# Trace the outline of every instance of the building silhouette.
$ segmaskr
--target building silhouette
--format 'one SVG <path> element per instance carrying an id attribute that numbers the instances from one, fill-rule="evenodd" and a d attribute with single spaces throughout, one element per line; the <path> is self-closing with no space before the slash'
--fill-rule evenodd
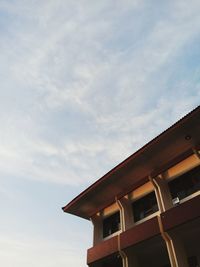
<path id="1" fill-rule="evenodd" d="M 92 221 L 94 228 L 93 237 L 93 246 L 87 250 L 87 264 L 91 267 L 145 267 L 149 266 L 156 267 L 200 267 L 200 106 L 191 112 L 110 171 L 84 191 L 63 208 L 63 211 Z"/>

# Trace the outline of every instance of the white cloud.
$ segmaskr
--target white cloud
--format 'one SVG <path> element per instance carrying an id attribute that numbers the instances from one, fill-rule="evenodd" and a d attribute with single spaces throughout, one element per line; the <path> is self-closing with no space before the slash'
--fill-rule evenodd
<path id="1" fill-rule="evenodd" d="M 200 4 L 199 0 L 183 1 L 161 1 L 155 5 L 154 1 L 110 0 L 97 1 L 85 0 L 76 1 L 72 0 L 13 1 L 1 0 L 0 5 L 1 16 L 0 21 L 1 38 L 0 43 L 0 78 L 1 82 L 0 95 L 0 168 L 1 182 L 0 187 L 2 210 L 1 216 L 7 216 L 2 221 L 0 248 L 0 262 L 4 267 L 45 266 L 49 267 L 60 266 L 81 266 L 85 261 L 86 248 L 81 246 L 80 237 L 84 242 L 84 246 L 89 245 L 87 230 L 77 229 L 67 221 L 63 230 L 53 218 L 53 228 L 61 235 L 60 242 L 44 238 L 45 234 L 40 237 L 19 235 L 19 230 L 34 231 L 29 224 L 41 221 L 40 229 L 46 229 L 48 218 L 38 220 L 40 214 L 46 215 L 53 211 L 48 207 L 43 212 L 44 202 L 40 207 L 25 194 L 24 187 L 34 195 L 42 190 L 37 188 L 38 183 L 26 183 L 26 186 L 16 185 L 15 177 L 44 182 L 47 192 L 51 183 L 57 183 L 65 191 L 64 185 L 72 185 L 76 192 L 102 175 L 199 104 L 200 92 L 199 36 L 200 32 Z M 33 204 L 35 220 L 30 223 L 31 219 L 26 220 L 29 203 Z M 6 204 L 13 208 L 13 201 L 20 210 L 9 215 Z M 11 235 L 4 236 L 4 225 Z M 14 191 L 11 185 L 19 187 Z M 69 189 L 66 197 L 70 200 Z M 53 191 L 49 199 L 56 195 Z M 10 218 L 14 218 L 16 226 Z M 21 203 L 26 203 L 25 208 Z"/>
<path id="2" fill-rule="evenodd" d="M 19 237 L 10 238 L 6 237 L 2 237 L 0 241 L 0 254 L 1 264 L 6 267 L 21 266 L 27 266 L 36 267 L 35 259 L 37 259 L 37 267 L 43 267 L 44 265 L 48 267 L 54 267 L 58 266 L 63 267 L 67 265 L 68 266 L 76 267 L 78 263 L 80 267 L 85 260 L 81 254 L 77 259 L 77 251 L 70 245 L 70 241 L 68 244 L 63 242 L 45 240 L 41 238 L 29 238 L 31 237 L 25 238 L 17 236 Z M 75 244 L 79 247 L 80 253 L 84 249 L 77 243 Z"/>
<path id="3" fill-rule="evenodd" d="M 1 50 L 1 67 L 4 87 L 1 91 L 1 111 L 0 122 L 3 130 L 0 134 L 0 164 L 2 173 L 58 183 L 73 184 L 87 183 L 101 175 L 129 155 L 195 106 L 199 95 L 199 65 L 194 69 L 194 73 L 185 78 L 187 66 L 183 67 L 178 61 L 184 56 L 185 49 L 189 45 L 193 46 L 199 34 L 199 2 L 194 0 L 186 9 L 184 0 L 174 3 L 166 3 L 154 10 L 149 8 L 149 4 L 144 1 L 128 1 L 122 3 L 118 1 L 103 1 L 99 3 L 88 1 L 73 2 L 49 1 L 20 1 L 14 4 L 1 0 L 0 8 L 8 17 L 12 16 L 12 20 L 4 19 L 8 26 L 8 31 L 2 31 Z M 182 80 L 172 76 L 175 72 L 183 74 Z"/>

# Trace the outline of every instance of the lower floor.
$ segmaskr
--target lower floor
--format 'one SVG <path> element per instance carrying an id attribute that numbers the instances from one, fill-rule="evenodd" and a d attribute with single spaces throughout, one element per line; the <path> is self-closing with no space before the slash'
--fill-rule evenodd
<path id="1" fill-rule="evenodd" d="M 90 264 L 89 263 L 89 267 L 150 267 L 148 266 L 157 267 L 200 267 L 200 248 L 199 244 L 200 236 L 200 218 L 191 221 L 170 230 L 166 235 L 168 241 L 160 235 L 154 236 L 154 237 L 127 248 L 122 251 L 113 254 L 109 256 Z"/>

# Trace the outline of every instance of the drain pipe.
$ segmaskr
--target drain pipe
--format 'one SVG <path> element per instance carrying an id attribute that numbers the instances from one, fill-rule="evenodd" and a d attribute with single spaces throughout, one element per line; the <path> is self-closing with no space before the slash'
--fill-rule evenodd
<path id="1" fill-rule="evenodd" d="M 169 234 L 164 231 L 161 219 L 160 214 L 156 217 L 158 218 L 158 222 L 161 235 L 164 240 L 166 244 L 170 261 L 171 266 L 174 267 L 179 267 L 177 261 L 175 252 L 174 247 L 172 240 L 169 235 Z M 150 176 L 149 175 L 149 179 L 151 183 L 152 183 L 155 190 L 155 191 L 157 198 L 160 211 L 160 213 L 164 212 L 165 210 L 164 203 L 163 205 L 162 197 L 159 185 L 155 178 L 153 178 Z"/>
<path id="2" fill-rule="evenodd" d="M 162 223 L 161 218 L 159 215 L 158 218 L 159 227 L 161 235 L 165 242 L 167 247 L 169 257 L 171 266 L 174 267 L 179 267 L 177 262 L 174 246 L 172 240 L 167 232 L 164 231 Z"/>
<path id="3" fill-rule="evenodd" d="M 123 233 L 125 230 L 125 223 L 124 208 L 120 200 L 115 197 L 116 202 L 120 210 L 121 224 L 121 229 Z M 120 238 L 120 234 L 118 234 L 118 252 L 122 259 L 123 267 L 128 267 L 128 259 L 126 254 L 121 248 Z"/>
<path id="4" fill-rule="evenodd" d="M 123 267 L 128 267 L 128 259 L 126 254 L 122 249 L 121 251 L 120 237 L 120 233 L 118 236 L 118 250 L 120 257 L 121 255 Z"/>

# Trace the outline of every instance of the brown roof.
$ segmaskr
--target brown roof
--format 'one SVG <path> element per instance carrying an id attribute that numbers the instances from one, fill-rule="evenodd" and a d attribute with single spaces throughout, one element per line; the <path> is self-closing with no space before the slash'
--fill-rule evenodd
<path id="1" fill-rule="evenodd" d="M 64 207 L 62 208 L 64 212 L 70 213 L 86 219 L 88 219 L 98 211 L 114 202 L 117 197 L 118 199 L 143 183 L 148 180 L 149 175 L 153 176 L 157 175 L 185 157 L 192 154 L 192 149 L 200 146 L 200 106 L 199 106 L 162 133 L 144 146 L 114 168 L 80 194 Z"/>

